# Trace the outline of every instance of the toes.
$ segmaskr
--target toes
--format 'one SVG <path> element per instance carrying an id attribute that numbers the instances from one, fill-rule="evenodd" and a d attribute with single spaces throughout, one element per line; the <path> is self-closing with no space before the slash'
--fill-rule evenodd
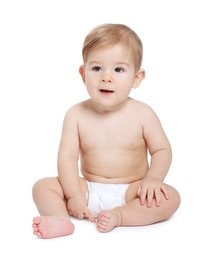
<path id="1" fill-rule="evenodd" d="M 105 215 L 105 212 L 101 212 L 98 216 L 97 218 L 98 222 L 105 223 L 103 222 L 108 223 L 110 220 L 110 216 Z"/>
<path id="2" fill-rule="evenodd" d="M 40 217 L 35 217 L 34 219 L 33 217 L 33 222 L 32 226 L 33 230 L 33 234 L 40 238 L 42 237 L 42 235 L 39 230 L 38 226 L 40 223 L 41 222 Z"/>
<path id="3" fill-rule="evenodd" d="M 35 217 L 34 219 L 33 217 L 33 221 L 35 224 L 39 224 L 40 222 L 40 217 Z"/>
<path id="4" fill-rule="evenodd" d="M 33 223 L 32 226 L 34 228 L 35 228 L 39 225 L 37 224 Z"/>
<path id="5" fill-rule="evenodd" d="M 105 231 L 107 227 L 106 223 L 104 223 L 98 222 L 97 225 L 97 229 L 101 232 Z"/>
<path id="6" fill-rule="evenodd" d="M 110 212 L 102 212 L 98 215 L 97 220 L 97 229 L 101 232 L 107 232 L 111 230 L 112 229 L 111 226 L 111 214 L 108 213 Z"/>
<path id="7" fill-rule="evenodd" d="M 103 216 L 102 217 L 98 219 L 98 223 L 104 225 L 105 225 L 110 221 L 108 219 Z"/>
<path id="8" fill-rule="evenodd" d="M 39 232 L 35 231 L 32 233 L 38 237 L 38 238 L 42 238 L 42 234 Z"/>

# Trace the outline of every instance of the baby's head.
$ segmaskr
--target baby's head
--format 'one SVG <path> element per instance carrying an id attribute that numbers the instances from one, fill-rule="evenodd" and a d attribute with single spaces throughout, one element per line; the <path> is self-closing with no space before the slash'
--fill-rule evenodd
<path id="1" fill-rule="evenodd" d="M 84 63 L 86 63 L 89 53 L 94 50 L 112 46 L 118 44 L 120 44 L 127 47 L 131 52 L 133 59 L 136 72 L 140 69 L 142 61 L 143 51 L 143 47 L 141 39 L 138 36 L 134 31 L 125 25 L 121 24 L 104 24 L 96 27 L 86 36 L 83 46 L 82 53 Z"/>

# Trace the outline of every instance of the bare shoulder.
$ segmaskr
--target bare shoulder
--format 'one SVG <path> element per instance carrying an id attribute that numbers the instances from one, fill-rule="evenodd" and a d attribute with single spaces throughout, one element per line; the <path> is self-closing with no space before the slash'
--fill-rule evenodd
<path id="1" fill-rule="evenodd" d="M 132 106 L 133 110 L 137 111 L 137 112 L 143 116 L 156 116 L 156 114 L 152 107 L 145 103 L 134 99 L 131 99 L 130 102 Z"/>
<path id="2" fill-rule="evenodd" d="M 87 106 L 88 108 L 89 104 L 89 100 L 84 100 L 86 101 L 83 101 L 72 106 L 68 109 L 65 115 L 65 119 L 67 119 L 72 118 L 72 119 L 76 118 L 76 119 L 81 116 L 84 112 Z"/>

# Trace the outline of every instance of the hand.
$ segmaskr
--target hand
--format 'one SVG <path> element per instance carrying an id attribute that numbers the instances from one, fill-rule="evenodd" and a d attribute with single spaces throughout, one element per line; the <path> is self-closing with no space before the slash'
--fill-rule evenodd
<path id="1" fill-rule="evenodd" d="M 140 198 L 140 202 L 142 206 L 143 205 L 146 203 L 147 207 L 151 207 L 152 205 L 153 200 L 155 199 L 155 204 L 158 208 L 160 205 L 162 196 L 163 196 L 167 199 L 169 199 L 169 196 L 167 187 L 163 182 L 163 181 L 159 179 L 154 177 L 153 177 L 148 176 L 144 177 L 141 184 L 138 189 L 137 193 Z"/>
<path id="2" fill-rule="evenodd" d="M 78 219 L 82 219 L 85 218 L 92 222 L 95 222 L 95 219 L 90 210 L 88 209 L 86 200 L 83 195 L 79 195 L 68 199 L 67 203 L 67 207 L 69 214 L 78 218 Z"/>

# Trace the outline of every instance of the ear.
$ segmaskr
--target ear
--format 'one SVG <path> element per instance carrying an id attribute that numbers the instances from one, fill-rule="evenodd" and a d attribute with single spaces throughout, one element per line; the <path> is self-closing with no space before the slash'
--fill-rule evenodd
<path id="1" fill-rule="evenodd" d="M 84 83 L 85 83 L 85 70 L 84 65 L 81 65 L 79 69 L 79 72 L 81 76 Z"/>
<path id="2" fill-rule="evenodd" d="M 136 73 L 134 83 L 132 87 L 132 88 L 136 89 L 135 88 L 139 87 L 140 83 L 144 80 L 145 76 L 145 70 L 143 69 L 141 69 Z"/>

